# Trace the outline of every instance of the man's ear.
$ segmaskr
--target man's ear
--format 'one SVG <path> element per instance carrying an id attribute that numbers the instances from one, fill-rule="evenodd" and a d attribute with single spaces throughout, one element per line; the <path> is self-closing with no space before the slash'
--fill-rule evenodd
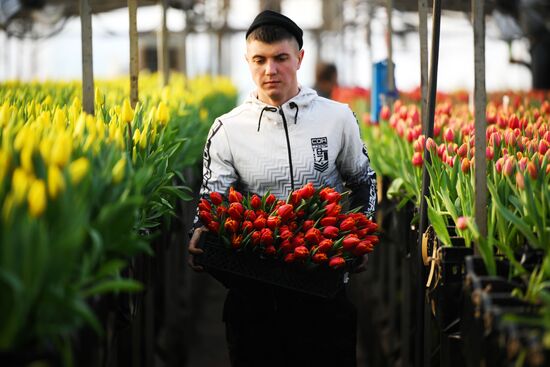
<path id="1" fill-rule="evenodd" d="M 304 55 L 304 49 L 301 49 L 298 54 L 298 69 L 300 69 L 301 65 Z"/>

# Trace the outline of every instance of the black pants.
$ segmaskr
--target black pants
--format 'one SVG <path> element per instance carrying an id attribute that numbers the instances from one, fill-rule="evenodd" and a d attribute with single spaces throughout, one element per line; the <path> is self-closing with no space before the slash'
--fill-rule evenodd
<path id="1" fill-rule="evenodd" d="M 231 289 L 226 299 L 224 309 L 224 318 L 230 359 L 232 367 L 298 367 L 318 366 L 356 367 L 356 329 L 357 313 L 355 308 L 346 297 L 345 292 L 341 292 L 335 299 L 327 300 L 285 291 L 277 288 L 263 287 L 262 289 L 246 290 Z"/>

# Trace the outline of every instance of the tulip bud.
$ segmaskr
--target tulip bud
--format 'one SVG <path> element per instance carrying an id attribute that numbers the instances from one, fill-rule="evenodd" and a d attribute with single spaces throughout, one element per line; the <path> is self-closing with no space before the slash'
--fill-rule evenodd
<path id="1" fill-rule="evenodd" d="M 388 121 L 388 120 L 390 117 L 391 113 L 390 109 L 387 105 L 383 105 L 380 111 L 380 119 L 383 121 Z"/>
<path id="2" fill-rule="evenodd" d="M 459 230 L 463 230 L 467 229 L 468 225 L 468 221 L 469 221 L 468 217 L 460 216 L 462 217 L 457 218 L 456 226 Z"/>
<path id="3" fill-rule="evenodd" d="M 548 141 L 544 140 L 540 140 L 539 143 L 538 148 L 538 152 L 542 155 L 543 155 L 548 151 L 550 147 L 550 143 Z"/>
<path id="4" fill-rule="evenodd" d="M 261 200 L 261 199 L 258 195 L 254 194 L 251 199 L 250 202 L 250 204 L 254 210 L 256 210 L 260 208 L 262 203 Z"/>
<path id="5" fill-rule="evenodd" d="M 130 101 L 126 98 L 123 103 L 121 114 L 121 118 L 123 122 L 129 123 L 133 121 L 134 116 L 134 112 L 130 104 Z"/>
<path id="6" fill-rule="evenodd" d="M 155 117 L 157 121 L 164 125 L 168 122 L 169 118 L 169 113 L 168 109 L 166 105 L 163 101 L 161 101 L 158 106 Z"/>
<path id="7" fill-rule="evenodd" d="M 320 264 L 324 263 L 328 261 L 328 258 L 326 254 L 321 252 L 317 252 L 316 254 L 312 256 L 312 262 L 317 263 L 315 264 Z"/>
<path id="8" fill-rule="evenodd" d="M 519 189 L 523 190 L 525 187 L 525 180 L 524 176 L 521 172 L 517 171 L 515 175 L 516 184 Z"/>
<path id="9" fill-rule="evenodd" d="M 413 166 L 417 167 L 421 167 L 423 164 L 423 160 L 422 153 L 418 152 L 415 152 L 413 155 L 412 162 Z"/>
<path id="10" fill-rule="evenodd" d="M 48 177 L 47 179 L 49 196 L 54 200 L 58 195 L 65 187 L 65 182 L 62 174 L 59 168 L 54 165 L 48 166 Z"/>
<path id="11" fill-rule="evenodd" d="M 126 157 L 123 156 L 123 157 L 119 159 L 115 165 L 113 166 L 112 173 L 112 180 L 114 184 L 120 183 L 123 179 L 125 174 L 126 162 Z"/>
<path id="12" fill-rule="evenodd" d="M 468 173 L 470 170 L 470 162 L 468 158 L 466 157 L 464 157 L 461 162 L 461 171 L 464 173 Z"/>
<path id="13" fill-rule="evenodd" d="M 337 220 L 337 218 L 335 217 L 323 217 L 320 221 L 320 225 L 323 227 L 329 226 L 333 226 L 336 224 Z"/>
<path id="14" fill-rule="evenodd" d="M 360 241 L 356 234 L 350 234 L 345 237 L 342 243 L 344 250 L 348 250 L 348 251 L 355 247 Z"/>
<path id="15" fill-rule="evenodd" d="M 294 249 L 294 256 L 296 260 L 302 260 L 306 259 L 309 255 L 309 251 L 307 247 L 303 246 L 299 246 Z"/>
<path id="16" fill-rule="evenodd" d="M 324 239 L 320 241 L 318 245 L 318 252 L 326 253 L 327 252 L 331 250 L 333 246 L 333 241 L 329 239 Z"/>
<path id="17" fill-rule="evenodd" d="M 513 174 L 515 167 L 515 159 L 512 157 L 508 157 L 504 163 L 502 170 L 502 171 L 504 175 L 509 177 Z"/>
<path id="18" fill-rule="evenodd" d="M 443 137 L 445 141 L 450 142 L 454 141 L 455 136 L 454 132 L 452 128 L 448 128 L 446 129 L 445 129 Z"/>
<path id="19" fill-rule="evenodd" d="M 238 202 L 238 203 L 242 202 L 243 196 L 240 192 L 236 191 L 233 187 L 230 187 L 228 198 L 230 203 Z"/>
<path id="20" fill-rule="evenodd" d="M 463 158 L 467 156 L 468 152 L 468 144 L 466 143 L 464 143 L 458 148 L 457 153 L 458 155 Z"/>
<path id="21" fill-rule="evenodd" d="M 331 226 L 326 226 L 323 230 L 323 236 L 330 239 L 336 238 L 338 236 L 339 230 L 337 227 Z"/>
<path id="22" fill-rule="evenodd" d="M 426 139 L 426 149 L 431 152 L 435 152 L 437 149 L 437 144 L 431 137 Z"/>
<path id="23" fill-rule="evenodd" d="M 74 185 L 78 184 L 84 177 L 88 173 L 90 164 L 87 158 L 82 157 L 72 162 L 69 166 L 69 170 L 71 181 Z"/>

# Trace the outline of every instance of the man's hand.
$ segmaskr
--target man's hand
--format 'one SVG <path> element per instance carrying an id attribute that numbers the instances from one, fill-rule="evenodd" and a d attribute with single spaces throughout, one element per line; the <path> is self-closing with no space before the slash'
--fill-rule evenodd
<path id="1" fill-rule="evenodd" d="M 188 264 L 194 271 L 199 272 L 205 271 L 203 267 L 198 265 L 195 265 L 194 260 L 194 255 L 199 255 L 203 253 L 203 250 L 197 247 L 200 237 L 202 233 L 209 230 L 204 226 L 198 228 L 194 230 L 192 237 L 190 240 L 188 248 L 189 256 Z"/>
<path id="2" fill-rule="evenodd" d="M 366 266 L 368 262 L 368 254 L 364 254 L 358 263 L 358 264 L 355 268 L 350 271 L 353 273 L 358 273 L 362 272 L 366 270 Z"/>

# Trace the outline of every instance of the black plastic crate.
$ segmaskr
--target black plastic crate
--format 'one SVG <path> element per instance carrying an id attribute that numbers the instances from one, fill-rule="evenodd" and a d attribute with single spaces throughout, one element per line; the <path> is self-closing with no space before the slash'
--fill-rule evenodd
<path id="1" fill-rule="evenodd" d="M 267 284 L 310 295 L 326 298 L 332 298 L 343 288 L 348 275 L 346 268 L 336 269 L 318 265 L 305 267 L 300 264 L 286 264 L 281 259 L 262 258 L 258 254 L 242 251 L 237 251 L 223 246 L 217 236 L 209 232 L 203 232 L 198 246 L 204 251 L 201 255 L 195 257 L 195 263 L 204 267 L 206 271 L 228 288 L 241 287 L 252 287 Z"/>

